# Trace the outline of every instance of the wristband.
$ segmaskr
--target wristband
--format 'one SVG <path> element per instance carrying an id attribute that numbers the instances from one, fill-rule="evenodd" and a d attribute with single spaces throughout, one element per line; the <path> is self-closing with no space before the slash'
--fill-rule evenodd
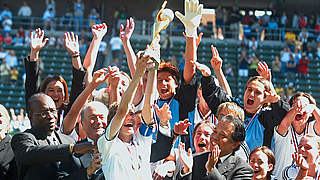
<path id="1" fill-rule="evenodd" d="M 176 133 L 173 128 L 173 134 L 176 136 L 180 136 L 180 134 Z"/>
<path id="2" fill-rule="evenodd" d="M 71 56 L 73 57 L 71 58 L 76 58 L 80 56 L 80 54 L 76 54 Z"/>
<path id="3" fill-rule="evenodd" d="M 148 126 L 149 129 L 153 129 L 154 125 L 153 127 L 154 123 L 148 124 L 147 125 L 143 117 L 141 117 L 143 123 Z"/>

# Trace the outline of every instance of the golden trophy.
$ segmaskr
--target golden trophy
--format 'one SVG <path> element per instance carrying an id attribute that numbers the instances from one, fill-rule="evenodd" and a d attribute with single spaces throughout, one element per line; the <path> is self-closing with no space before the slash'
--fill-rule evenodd
<path id="1" fill-rule="evenodd" d="M 168 27 L 169 23 L 173 20 L 174 16 L 173 10 L 165 8 L 167 1 L 163 1 L 165 2 L 162 5 L 162 6 L 157 15 L 156 20 L 153 25 L 153 32 L 152 37 L 153 37 L 150 45 L 148 45 L 145 51 L 145 54 L 150 56 L 152 61 L 154 62 L 154 66 L 152 67 L 148 67 L 148 70 L 157 69 L 160 63 L 160 43 L 159 45 L 160 37 L 160 32 Z"/>

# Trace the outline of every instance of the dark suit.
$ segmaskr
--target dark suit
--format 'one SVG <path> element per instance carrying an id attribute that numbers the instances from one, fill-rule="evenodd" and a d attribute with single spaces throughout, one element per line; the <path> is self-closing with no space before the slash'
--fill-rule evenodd
<path id="1" fill-rule="evenodd" d="M 9 135 L 8 134 L 5 138 L 0 141 L 0 180 L 13 180 L 17 179 L 17 170 L 14 157 L 14 154 L 12 150 L 10 142 L 11 142 L 11 136 Z"/>
<path id="2" fill-rule="evenodd" d="M 233 180 L 235 179 L 242 180 L 244 179 L 251 180 L 253 175 L 253 171 L 251 167 L 243 160 L 239 157 L 232 154 L 226 159 L 223 163 L 219 164 L 218 168 L 215 167 L 208 175 L 206 170 L 205 165 L 208 159 L 208 156 L 210 152 L 206 152 L 204 153 L 198 154 L 193 157 L 193 164 L 192 173 L 181 176 L 179 172 L 177 179 L 180 180 L 226 180 Z"/>
<path id="3" fill-rule="evenodd" d="M 91 154 L 87 153 L 85 154 L 75 154 L 76 158 L 77 156 L 80 161 L 81 167 L 82 168 L 86 168 L 84 169 L 88 168 L 92 161 L 94 156 L 94 154 Z M 102 174 L 102 169 L 100 168 L 97 172 L 97 173 L 92 175 L 90 179 L 93 180 L 103 180 L 105 179 L 103 173 Z M 86 139 L 81 141 L 77 142 L 80 143 L 88 142 L 88 140 Z"/>
<path id="4" fill-rule="evenodd" d="M 46 180 L 69 179 L 87 179 L 86 169 L 80 167 L 80 161 L 76 158 L 70 154 L 69 144 L 74 143 L 73 139 L 63 134 L 58 133 L 54 132 L 57 139 L 59 145 L 49 145 L 50 142 L 45 137 L 41 135 L 34 129 L 29 129 L 24 132 L 14 135 L 11 142 L 12 148 L 15 155 L 18 169 L 18 173 L 19 179 L 28 180 Z"/>

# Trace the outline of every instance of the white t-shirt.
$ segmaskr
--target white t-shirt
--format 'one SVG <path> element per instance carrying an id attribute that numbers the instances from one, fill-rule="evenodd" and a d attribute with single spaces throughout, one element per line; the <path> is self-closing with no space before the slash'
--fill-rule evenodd
<path id="1" fill-rule="evenodd" d="M 152 178 L 150 166 L 150 160 L 151 148 L 152 136 L 145 137 L 141 135 L 139 131 L 133 137 L 133 141 L 129 144 L 124 142 L 119 139 L 117 134 L 114 139 L 110 140 L 109 136 L 110 134 L 110 126 L 107 127 L 106 133 L 99 138 L 97 143 L 99 152 L 102 154 L 102 169 L 106 180 L 113 180 L 117 179 L 126 180 L 151 180 Z"/>
<path id="2" fill-rule="evenodd" d="M 110 41 L 111 49 L 112 51 L 117 50 L 121 50 L 122 42 L 120 38 L 120 37 L 115 36 L 117 37 L 112 37 Z"/>
<path id="3" fill-rule="evenodd" d="M 274 174 L 276 179 L 282 179 L 282 173 L 284 168 L 291 165 L 293 161 L 292 154 L 295 153 L 294 140 L 293 142 L 291 127 L 289 129 L 285 136 L 280 135 L 276 130 L 277 128 L 276 126 L 274 129 L 274 152 L 276 160 L 274 169 L 273 174 Z M 311 121 L 313 122 L 310 122 L 305 133 L 300 134 L 300 135 L 296 133 L 296 135 L 298 143 L 299 143 L 301 138 L 305 135 L 306 131 L 309 134 L 317 136 L 314 129 L 314 125 L 316 121 Z"/>

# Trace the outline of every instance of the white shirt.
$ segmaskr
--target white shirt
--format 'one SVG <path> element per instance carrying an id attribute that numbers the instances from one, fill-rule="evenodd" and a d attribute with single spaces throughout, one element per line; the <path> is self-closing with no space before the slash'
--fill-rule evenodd
<path id="1" fill-rule="evenodd" d="M 290 59 L 290 52 L 283 52 L 281 58 L 281 62 L 284 62 L 285 63 L 289 61 Z"/>
<path id="2" fill-rule="evenodd" d="M 18 65 L 18 61 L 16 56 L 13 56 L 9 54 L 5 57 L 6 61 L 6 64 L 11 68 Z"/>
<path id="3" fill-rule="evenodd" d="M 26 16 L 24 17 L 28 16 L 31 16 L 32 12 L 31 8 L 28 6 L 23 6 L 19 9 L 18 14 L 18 16 Z"/>
<path id="4" fill-rule="evenodd" d="M 122 41 L 121 41 L 120 37 L 112 37 L 110 41 L 111 49 L 112 51 L 117 50 L 121 50 L 122 45 Z"/>
<path id="5" fill-rule="evenodd" d="M 293 161 L 292 154 L 295 153 L 294 141 L 293 140 L 291 130 L 291 126 L 285 136 L 280 135 L 277 131 L 276 132 L 277 127 L 275 127 L 274 132 L 274 153 L 276 158 L 275 167 L 273 173 L 274 174 L 276 179 L 282 179 L 282 173 L 284 168 L 291 165 Z M 308 128 L 308 134 L 314 135 L 317 136 L 314 129 L 314 125 L 316 121 L 311 121 L 313 122 L 310 122 L 307 128 Z M 306 134 L 304 133 L 300 134 L 300 135 L 296 133 L 296 135 L 298 143 L 299 143 L 301 138 Z"/>
<path id="6" fill-rule="evenodd" d="M 7 31 L 11 31 L 12 21 L 11 19 L 7 19 L 2 22 L 3 30 Z"/>
<path id="7" fill-rule="evenodd" d="M 110 125 L 106 128 L 106 133 L 99 138 L 97 143 L 99 152 L 102 154 L 102 169 L 106 180 L 113 180 L 117 179 L 126 180 L 151 180 L 152 178 L 150 166 L 150 160 L 151 148 L 152 136 L 147 137 L 143 136 L 138 132 L 133 137 L 133 141 L 129 144 L 124 142 L 119 139 L 118 134 L 113 140 L 108 140 L 110 135 Z"/>

